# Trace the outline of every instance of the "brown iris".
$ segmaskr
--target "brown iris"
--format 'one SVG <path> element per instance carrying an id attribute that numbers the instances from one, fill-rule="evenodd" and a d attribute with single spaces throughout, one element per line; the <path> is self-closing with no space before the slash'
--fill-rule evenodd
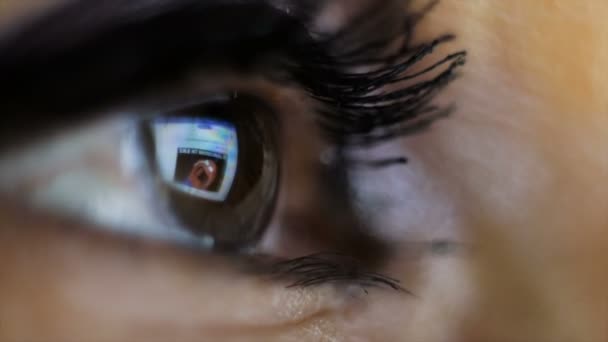
<path id="1" fill-rule="evenodd" d="M 238 146 L 238 157 L 236 161 L 236 171 L 226 198 L 222 200 L 213 199 L 172 186 L 173 181 L 161 180 L 158 184 L 157 201 L 163 210 L 178 221 L 186 229 L 197 235 L 212 237 L 216 248 L 227 249 L 241 249 L 255 244 L 262 235 L 273 211 L 278 187 L 279 169 L 279 160 L 277 139 L 278 125 L 275 114 L 272 109 L 259 99 L 239 94 L 239 97 L 228 97 L 199 104 L 163 114 L 142 126 L 143 143 L 153 171 L 159 173 L 155 150 L 161 148 L 151 129 L 153 120 L 162 119 L 167 120 L 201 122 L 206 120 L 225 123 L 234 129 Z M 196 158 L 189 147 L 189 158 L 184 158 L 183 173 L 179 172 L 178 181 L 194 189 L 213 192 L 217 192 L 219 185 L 224 177 L 227 163 L 222 164 L 222 158 L 210 155 L 210 151 L 197 150 Z"/>

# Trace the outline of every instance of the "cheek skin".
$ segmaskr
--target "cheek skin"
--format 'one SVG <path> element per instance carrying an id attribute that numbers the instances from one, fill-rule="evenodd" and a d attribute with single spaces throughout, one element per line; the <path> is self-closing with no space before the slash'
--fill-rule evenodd
<path id="1" fill-rule="evenodd" d="M 329 321 L 344 303 L 329 289 L 314 291 L 285 289 L 285 285 L 255 276 L 245 277 L 235 265 L 226 262 L 225 258 L 203 255 L 145 241 L 130 241 L 94 232 L 89 228 L 44 217 L 36 217 L 30 212 L 13 208 L 1 210 L 0 239 L 0 334 L 0 341 L 163 341 L 238 340 L 263 341 L 284 339 L 288 335 L 296 335 L 306 340 L 320 334 L 314 328 Z"/>
<path id="2" fill-rule="evenodd" d="M 462 78 L 444 95 L 446 99 L 458 101 L 458 111 L 455 116 L 437 125 L 429 134 L 413 139 L 410 144 L 428 169 L 428 174 L 451 185 L 450 193 L 455 193 L 462 218 L 462 229 L 476 247 L 469 264 L 477 290 L 473 316 L 463 331 L 479 340 L 577 340 L 588 341 L 605 340 L 608 336 L 604 320 L 608 304 L 605 288 L 608 281 L 608 265 L 604 251 L 608 241 L 608 194 L 605 183 L 608 178 L 608 81 L 605 76 L 608 68 L 607 24 L 603 18 L 608 11 L 608 3 L 600 1 L 470 1 L 444 0 L 425 22 L 423 35 L 429 37 L 445 31 L 456 31 L 460 43 L 471 53 Z"/>

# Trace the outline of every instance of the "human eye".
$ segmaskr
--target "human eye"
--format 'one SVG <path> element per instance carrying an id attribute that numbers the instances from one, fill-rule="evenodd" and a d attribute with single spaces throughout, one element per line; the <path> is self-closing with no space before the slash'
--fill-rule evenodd
<path id="1" fill-rule="evenodd" d="M 182 327 L 187 337 L 201 325 L 207 336 L 238 335 L 241 326 L 251 329 L 251 336 L 279 338 L 286 332 L 272 326 L 311 319 L 298 333 L 313 339 L 317 327 L 327 333 L 329 323 L 359 303 L 352 295 L 375 287 L 384 300 L 407 297 L 408 285 L 390 272 L 390 260 L 400 251 L 390 240 L 401 232 L 398 222 L 387 228 L 373 208 L 382 202 L 375 174 L 390 177 L 407 162 L 400 149 L 401 139 L 422 132 L 450 113 L 449 107 L 433 103 L 435 96 L 454 79 L 465 58 L 464 52 L 435 56 L 432 51 L 454 39 L 448 34 L 415 45 L 412 36 L 421 12 L 402 12 L 398 1 L 371 5 L 369 19 L 356 11 L 337 28 L 322 18 L 325 12 L 356 10 L 339 2 L 290 4 L 176 1 L 96 4 L 77 0 L 6 37 L 1 46 L 0 67 L 9 87 L 2 89 L 2 105 L 11 116 L 1 133 L 5 149 L 0 180 L 5 196 L 19 203 L 4 212 L 9 226 L 20 227 L 4 232 L 16 245 L 33 251 L 31 263 L 20 264 L 25 270 L 10 278 L 15 283 L 23 274 L 60 288 L 59 303 L 69 302 L 66 318 L 84 310 L 87 323 L 109 329 L 111 338 L 127 338 L 140 332 L 119 334 L 133 322 L 159 322 L 168 335 Z M 125 286 L 125 293 L 113 299 L 101 292 L 103 283 Z M 47 261 L 74 274 L 35 273 Z M 177 303 L 207 301 L 208 306 L 193 304 L 194 316 L 179 311 Z M 32 222 L 21 222 L 11 211 L 31 214 Z M 83 331 L 67 329 L 68 337 L 77 339 Z M 129 256 L 129 243 L 137 243 L 139 252 Z M 115 309 L 102 308 L 103 299 L 116 303 Z M 121 300 L 130 300 L 133 312 L 120 305 Z M 122 319 L 97 320 L 99 313 Z M 325 312 L 332 317 L 316 319 L 315 315 Z M 80 15 L 80 20 L 64 21 L 71 15 Z"/>

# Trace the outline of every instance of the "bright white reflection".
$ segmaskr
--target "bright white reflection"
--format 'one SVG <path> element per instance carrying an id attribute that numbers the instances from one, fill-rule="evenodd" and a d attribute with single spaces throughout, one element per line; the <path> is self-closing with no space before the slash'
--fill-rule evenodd
<path id="1" fill-rule="evenodd" d="M 156 158 L 161 178 L 174 188 L 189 194 L 212 201 L 224 201 L 228 195 L 233 183 L 237 168 L 238 154 L 238 141 L 236 129 L 232 124 L 215 119 L 203 118 L 166 117 L 155 120 L 153 124 L 153 132 L 156 148 Z"/>

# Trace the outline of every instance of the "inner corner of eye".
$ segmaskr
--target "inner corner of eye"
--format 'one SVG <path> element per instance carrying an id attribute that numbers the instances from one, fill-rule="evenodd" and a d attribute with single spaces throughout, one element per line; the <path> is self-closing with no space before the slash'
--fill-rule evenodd
<path id="1" fill-rule="evenodd" d="M 154 183 L 156 199 L 172 219 L 178 222 L 180 226 L 196 236 L 213 240 L 214 247 L 218 249 L 243 250 L 252 246 L 261 238 L 274 208 L 278 184 L 279 164 L 277 149 L 277 127 L 275 115 L 263 101 L 248 95 L 237 95 L 203 102 L 156 116 L 146 121 L 141 127 L 144 132 L 146 153 L 156 179 Z"/>

